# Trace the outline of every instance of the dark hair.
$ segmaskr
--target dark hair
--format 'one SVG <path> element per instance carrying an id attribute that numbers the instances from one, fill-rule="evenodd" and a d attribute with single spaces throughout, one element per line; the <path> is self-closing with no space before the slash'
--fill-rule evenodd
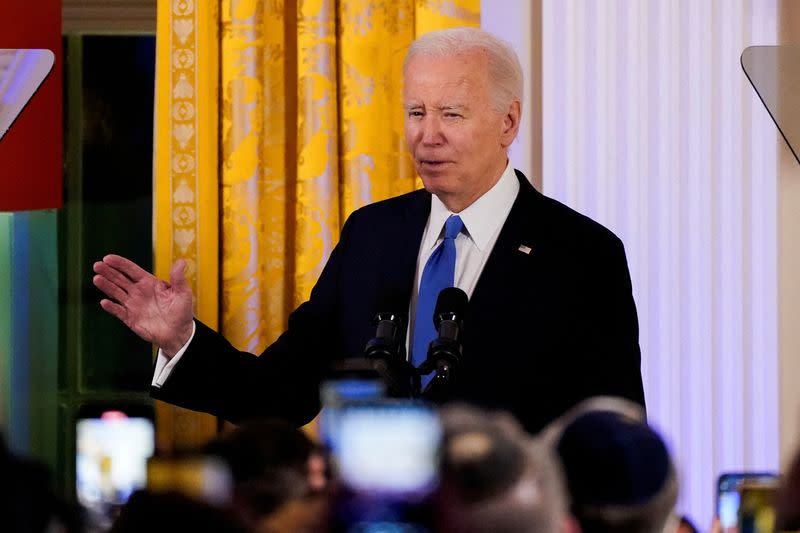
<path id="1" fill-rule="evenodd" d="M 190 531 L 194 533 L 245 533 L 247 529 L 232 512 L 198 500 L 176 491 L 158 493 L 142 490 L 134 493 L 122 509 L 119 516 L 111 528 L 110 533 L 139 533 L 145 531 L 149 533 L 173 533 L 177 531 Z"/>
<path id="2" fill-rule="evenodd" d="M 277 468 L 287 468 L 305 473 L 306 464 L 316 446 L 301 430 L 282 420 L 269 419 L 245 422 L 229 433 L 223 435 L 207 444 L 203 451 L 207 454 L 214 455 L 226 462 L 229 467 L 235 484 L 260 479 Z"/>
<path id="3" fill-rule="evenodd" d="M 462 533 L 507 532 L 522 533 L 548 531 L 556 531 L 567 515 L 567 503 L 559 467 L 549 448 L 527 434 L 510 414 L 489 412 L 461 405 L 451 405 L 441 409 L 444 437 L 441 472 L 442 476 L 439 519 L 446 530 Z"/>
<path id="4" fill-rule="evenodd" d="M 16 456 L 9 452 L 0 434 L 0 476 L 8 489 L 5 496 L 0 503 L 0 514 L 4 530 L 12 531 L 45 532 L 51 524 L 57 523 L 69 532 L 77 532 L 81 530 L 80 516 L 77 508 L 68 504 L 57 496 L 51 485 L 51 475 L 49 469 L 43 464 L 31 459 Z"/>
<path id="5" fill-rule="evenodd" d="M 247 422 L 205 446 L 204 453 L 218 457 L 228 465 L 234 482 L 234 493 L 238 502 L 246 507 L 251 513 L 261 516 L 267 515 L 289 500 L 306 496 L 311 491 L 307 479 L 307 467 L 309 458 L 317 449 L 316 444 L 300 430 L 285 421 L 269 419 Z"/>

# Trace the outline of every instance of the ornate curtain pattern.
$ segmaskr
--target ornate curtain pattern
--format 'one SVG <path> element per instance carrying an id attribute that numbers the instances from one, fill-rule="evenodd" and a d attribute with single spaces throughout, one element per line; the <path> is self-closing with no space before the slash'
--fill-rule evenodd
<path id="1" fill-rule="evenodd" d="M 217 3 L 194 0 L 159 0 L 157 45 L 155 222 L 156 275 L 167 280 L 171 264 L 178 258 L 186 259 L 198 318 L 219 329 L 238 348 L 259 353 L 284 330 L 288 313 L 307 298 L 338 238 L 341 225 L 350 212 L 368 203 L 413 190 L 418 184 L 404 146 L 400 67 L 407 47 L 416 35 L 444 27 L 479 25 L 479 0 L 221 0 Z M 212 418 L 161 404 L 158 408 L 160 449 L 190 445 L 214 435 L 216 423 Z"/>
<path id="2" fill-rule="evenodd" d="M 195 296 L 195 315 L 213 328 L 218 325 L 218 212 L 217 145 L 218 113 L 215 105 L 208 105 L 218 99 L 217 77 L 219 55 L 217 12 L 215 3 L 191 0 L 158 1 L 156 81 L 156 103 L 154 161 L 155 178 L 154 189 L 154 257 L 156 276 L 168 280 L 171 264 L 178 259 L 184 259 L 187 265 L 186 274 Z M 215 418 L 161 405 L 157 409 L 157 447 L 163 450 L 196 446 L 215 432 L 217 424 Z"/>
<path id="3" fill-rule="evenodd" d="M 338 62 L 341 94 L 340 103 L 340 151 L 342 175 L 341 214 L 343 218 L 356 209 L 370 202 L 408 192 L 415 188 L 413 167 L 406 154 L 403 129 L 402 88 L 402 63 L 406 49 L 415 37 L 414 22 L 414 4 L 412 0 L 398 0 L 394 2 L 376 3 L 369 0 L 354 0 L 340 4 L 340 51 Z"/>

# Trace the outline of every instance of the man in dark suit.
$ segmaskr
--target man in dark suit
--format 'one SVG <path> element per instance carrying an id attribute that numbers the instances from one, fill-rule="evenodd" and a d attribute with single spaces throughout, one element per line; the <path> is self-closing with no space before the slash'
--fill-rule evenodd
<path id="1" fill-rule="evenodd" d="M 602 226 L 535 191 L 523 174 L 510 168 L 507 149 L 517 135 L 521 110 L 522 76 L 518 59 L 508 45 L 481 30 L 461 28 L 427 34 L 413 43 L 406 58 L 404 95 L 406 140 L 425 189 L 364 207 L 351 215 L 310 297 L 290 317 L 287 331 L 259 357 L 233 349 L 226 340 L 191 317 L 191 294 L 178 262 L 167 285 L 124 258 L 109 255 L 94 265 L 94 284 L 108 295 L 101 307 L 125 322 L 135 332 L 160 348 L 152 392 L 157 398 L 233 420 L 276 415 L 302 424 L 319 412 L 319 384 L 334 359 L 362 356 L 365 344 L 375 333 L 372 319 L 378 311 L 408 312 L 407 346 L 415 364 L 424 359 L 430 332 L 423 332 L 432 313 L 429 294 L 434 278 L 462 288 L 470 297 L 464 325 L 462 366 L 452 396 L 478 405 L 510 410 L 529 431 L 536 431 L 581 399 L 598 394 L 622 396 L 644 405 L 636 314 L 622 242 Z"/>

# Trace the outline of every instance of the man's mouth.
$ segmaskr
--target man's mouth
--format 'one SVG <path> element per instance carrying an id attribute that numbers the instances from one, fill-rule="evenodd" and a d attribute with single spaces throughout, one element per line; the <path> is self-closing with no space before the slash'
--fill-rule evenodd
<path id="1" fill-rule="evenodd" d="M 425 159 L 418 159 L 421 166 L 432 169 L 441 168 L 451 162 L 445 160 Z"/>

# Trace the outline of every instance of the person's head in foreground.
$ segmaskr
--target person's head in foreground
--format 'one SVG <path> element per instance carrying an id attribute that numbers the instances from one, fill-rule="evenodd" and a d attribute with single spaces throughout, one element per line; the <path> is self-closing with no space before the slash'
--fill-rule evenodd
<path id="1" fill-rule="evenodd" d="M 248 523 L 260 530 L 277 531 L 301 530 L 303 524 L 318 524 L 324 517 L 324 492 L 327 482 L 325 468 L 326 462 L 316 444 L 299 429 L 284 421 L 272 419 L 247 421 L 232 431 L 206 444 L 204 451 L 223 460 L 229 467 L 234 483 L 234 505 Z"/>
<path id="2" fill-rule="evenodd" d="M 561 460 L 571 501 L 571 512 L 577 518 L 584 533 L 659 533 L 671 525 L 673 532 L 676 525 L 670 518 L 677 498 L 678 486 L 674 466 L 664 441 L 646 422 L 644 413 L 640 406 L 626 400 L 614 398 L 594 398 L 581 403 L 547 428 L 543 435 L 552 446 Z"/>
<path id="3" fill-rule="evenodd" d="M 526 533 L 575 531 L 575 524 L 568 514 L 568 504 L 558 463 L 546 446 L 526 434 L 510 415 L 483 411 L 461 405 L 445 406 L 441 411 L 444 434 L 442 461 L 441 521 L 444 526 L 442 530 L 473 533 L 484 532 Z"/>

